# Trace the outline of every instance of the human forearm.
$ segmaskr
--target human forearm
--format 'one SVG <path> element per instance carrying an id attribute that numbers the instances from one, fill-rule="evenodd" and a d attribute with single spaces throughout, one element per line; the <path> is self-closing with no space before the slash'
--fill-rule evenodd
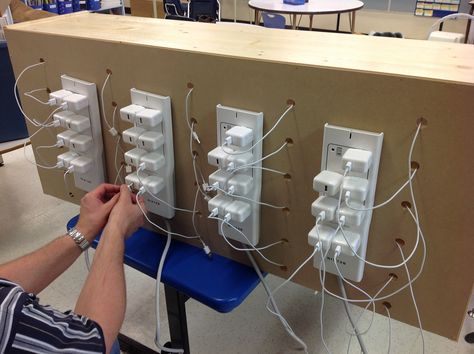
<path id="1" fill-rule="evenodd" d="M 7 263 L 0 266 L 0 277 L 10 280 L 19 284 L 27 292 L 37 294 L 45 288 L 70 266 L 78 257 L 82 252 L 68 235 L 63 235 L 41 248 L 29 254 Z"/>
<path id="2" fill-rule="evenodd" d="M 100 324 L 104 333 L 107 351 L 109 351 L 113 342 L 117 336 L 124 318 L 126 301 L 125 280 L 123 263 L 124 249 L 124 237 L 123 232 L 112 225 L 108 225 L 104 230 L 102 238 L 96 251 L 90 272 L 76 304 L 75 312 L 79 314 L 87 316 Z"/>

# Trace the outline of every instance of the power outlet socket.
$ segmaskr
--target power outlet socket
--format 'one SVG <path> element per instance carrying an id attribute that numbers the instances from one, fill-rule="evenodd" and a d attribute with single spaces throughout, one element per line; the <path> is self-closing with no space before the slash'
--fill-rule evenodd
<path id="1" fill-rule="evenodd" d="M 326 123 L 324 128 L 323 149 L 322 153 L 321 170 L 326 170 L 343 174 L 344 168 L 342 158 L 347 149 L 351 148 L 365 150 L 372 152 L 372 161 L 371 166 L 366 174 L 351 172 L 346 176 L 359 177 L 368 180 L 368 193 L 364 204 L 361 208 L 371 208 L 374 204 L 375 193 L 380 159 L 383 140 L 383 133 L 375 133 L 331 125 Z M 338 257 L 338 267 L 344 277 L 352 280 L 358 282 L 362 281 L 365 263 L 353 255 L 341 253 Z M 344 229 L 347 233 L 360 235 L 360 241 L 357 253 L 361 258 L 365 259 L 372 214 L 371 210 L 362 212 L 365 214 L 360 225 L 345 225 Z M 326 271 L 334 274 L 338 273 L 333 261 L 334 255 L 334 248 L 328 252 L 325 262 L 325 267 Z M 323 227 L 330 227 L 335 231 L 337 228 L 337 221 L 323 222 Z M 314 256 L 314 267 L 319 268 L 321 263 L 321 256 L 319 252 Z M 342 200 L 342 207 L 344 207 L 344 194 Z M 338 194 L 332 197 L 337 198 Z M 314 243 L 314 238 L 310 241 Z"/>
<path id="2" fill-rule="evenodd" d="M 174 217 L 175 213 L 175 192 L 174 169 L 174 158 L 173 135 L 171 108 L 171 98 L 168 96 L 162 96 L 133 88 L 130 91 L 132 104 L 144 107 L 145 108 L 160 111 L 162 118 L 161 122 L 153 126 L 147 125 L 144 120 L 137 119 L 135 123 L 137 127 L 143 128 L 145 133 L 154 132 L 162 134 L 163 140 L 161 140 L 158 148 L 152 151 L 148 148 L 148 153 L 161 155 L 164 159 L 164 165 L 161 160 L 155 164 L 159 167 L 155 170 L 145 169 L 143 176 L 155 176 L 163 179 L 163 188 L 157 193 L 153 195 L 168 204 L 164 204 L 148 193 L 143 194 L 147 210 L 169 219 Z M 138 138 L 137 147 L 144 148 L 140 144 L 144 142 Z"/>
<path id="3" fill-rule="evenodd" d="M 75 186 L 80 189 L 86 191 L 90 191 L 105 181 L 105 174 L 103 152 L 102 132 L 96 84 L 71 77 L 63 74 L 61 77 L 62 88 L 71 92 L 74 94 L 78 94 L 86 96 L 88 101 L 88 106 L 76 111 L 72 109 L 68 109 L 78 115 L 88 118 L 90 121 L 90 128 L 83 131 L 81 135 L 92 137 L 92 144 L 91 148 L 84 152 L 75 152 L 80 156 L 91 159 L 92 164 L 86 173 L 73 172 L 74 176 Z"/>
<path id="4" fill-rule="evenodd" d="M 263 130 L 263 113 L 259 112 L 254 112 L 223 106 L 219 104 L 216 108 L 217 114 L 217 142 L 218 146 L 222 146 L 226 139 L 226 131 L 235 126 L 241 126 L 252 129 L 253 133 L 253 139 L 251 145 L 247 147 L 240 147 L 232 146 L 233 151 L 246 151 L 249 147 L 262 138 Z M 257 245 L 259 241 L 260 217 L 260 205 L 234 196 L 230 196 L 233 200 L 250 204 L 250 215 L 242 222 L 231 220 L 229 223 L 246 235 L 246 239 L 238 232 L 224 222 L 223 229 L 226 237 L 247 244 Z M 242 175 L 237 180 L 246 182 L 251 179 L 251 187 L 243 189 L 236 188 L 237 191 L 242 190 L 248 191 L 240 196 L 256 201 L 260 201 L 261 192 L 262 174 L 261 169 L 248 168 L 234 172 L 232 176 Z M 251 154 L 253 161 L 259 160 L 262 156 L 262 144 L 260 141 L 249 153 L 243 154 L 226 154 L 226 160 L 237 160 Z M 261 162 L 252 165 L 254 166 L 261 167 Z M 219 233 L 221 233 L 221 221 L 219 221 Z M 218 192 L 218 194 L 223 194 L 223 192 Z M 235 180 L 229 179 L 231 182 Z M 231 148 L 227 147 L 226 150 Z"/>

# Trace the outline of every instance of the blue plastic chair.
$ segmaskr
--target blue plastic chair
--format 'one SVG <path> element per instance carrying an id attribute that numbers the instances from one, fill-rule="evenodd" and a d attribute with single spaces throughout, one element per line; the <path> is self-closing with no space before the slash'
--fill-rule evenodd
<path id="1" fill-rule="evenodd" d="M 263 19 L 264 27 L 270 28 L 274 28 L 285 29 L 285 27 L 286 21 L 284 16 L 277 14 L 276 14 L 264 12 L 262 14 Z"/>

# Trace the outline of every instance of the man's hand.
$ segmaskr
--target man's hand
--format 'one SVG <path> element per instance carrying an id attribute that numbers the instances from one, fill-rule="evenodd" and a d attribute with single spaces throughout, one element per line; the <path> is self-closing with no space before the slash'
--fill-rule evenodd
<path id="1" fill-rule="evenodd" d="M 119 199 L 120 186 L 109 184 L 102 184 L 89 193 L 88 193 L 81 199 L 80 214 L 79 220 L 76 226 L 77 230 L 82 233 L 89 242 L 92 242 L 101 229 L 106 225 L 110 212 Z"/>
<path id="2" fill-rule="evenodd" d="M 138 202 L 144 210 L 144 201 L 140 198 L 136 198 L 136 196 L 130 192 L 126 185 L 122 185 L 120 188 L 120 197 L 110 213 L 106 229 L 113 229 L 113 234 L 117 233 L 125 239 L 135 232 L 139 227 L 143 225 L 144 221 L 143 214 L 137 204 Z"/>

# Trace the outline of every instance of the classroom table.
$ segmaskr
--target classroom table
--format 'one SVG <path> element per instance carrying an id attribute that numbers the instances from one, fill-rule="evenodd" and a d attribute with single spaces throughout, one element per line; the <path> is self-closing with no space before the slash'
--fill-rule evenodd
<path id="1" fill-rule="evenodd" d="M 338 14 L 336 30 L 339 31 L 340 15 L 342 13 L 350 13 L 350 29 L 352 34 L 354 32 L 355 24 L 355 13 L 364 6 L 364 2 L 357 0 L 310 0 L 302 5 L 296 5 L 284 4 L 282 0 L 250 0 L 247 5 L 255 11 L 255 24 L 259 24 L 260 15 L 260 11 L 283 14 L 287 14 L 292 16 L 292 29 L 296 29 L 296 19 L 298 15 L 309 15 L 310 19 L 310 24 L 309 29 L 312 30 L 313 19 L 314 15 L 331 14 Z"/>

